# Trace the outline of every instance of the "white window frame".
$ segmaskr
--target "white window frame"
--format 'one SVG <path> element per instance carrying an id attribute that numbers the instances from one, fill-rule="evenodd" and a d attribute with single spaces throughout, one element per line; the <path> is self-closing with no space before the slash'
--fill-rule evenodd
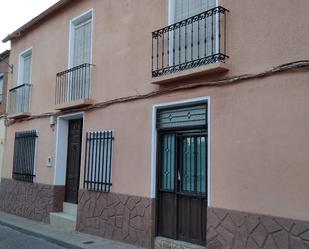
<path id="1" fill-rule="evenodd" d="M 174 14 L 175 12 L 174 8 L 175 4 L 175 1 L 178 1 L 176 0 L 168 0 L 168 25 L 170 25 L 174 23 L 175 22 L 175 18 Z M 216 0 L 216 6 L 219 6 L 219 1 L 221 0 Z"/>
<path id="2" fill-rule="evenodd" d="M 31 54 L 32 59 L 31 57 L 30 74 L 30 80 L 29 84 L 32 84 L 32 73 L 33 55 L 33 51 L 32 47 L 29 48 L 23 51 L 19 54 L 18 78 L 17 83 L 18 86 L 24 84 L 23 80 L 24 62 L 24 58 L 29 55 Z"/>
<path id="3" fill-rule="evenodd" d="M 175 18 L 174 14 L 175 12 L 174 8 L 175 4 L 175 1 L 178 1 L 176 0 L 168 0 L 168 25 L 174 24 L 175 22 Z M 219 53 L 219 39 L 220 38 L 216 37 L 216 41 L 215 46 L 216 44 L 215 51 L 217 53 Z M 216 20 L 217 26 L 218 24 L 217 30 L 219 30 L 219 24 L 218 15 L 216 15 Z M 216 7 L 220 6 L 219 5 L 219 1 L 221 0 L 216 0 Z"/>
<path id="4" fill-rule="evenodd" d="M 76 113 L 68 114 L 57 117 L 56 140 L 56 147 L 54 165 L 54 175 L 53 184 L 56 185 L 65 186 L 66 184 L 67 158 L 68 139 L 69 123 L 70 120 L 79 119 L 83 119 L 82 129 L 82 133 L 85 134 L 85 112 L 78 112 Z M 81 149 L 80 177 L 79 182 L 80 186 L 83 186 L 83 180 L 81 177 L 84 173 L 84 148 L 85 138 L 83 134 L 82 136 Z"/>
<path id="5" fill-rule="evenodd" d="M 70 20 L 69 29 L 69 41 L 68 60 L 68 69 L 72 68 L 73 67 L 74 43 L 75 31 L 75 27 L 86 21 L 91 20 L 91 36 L 90 55 L 90 64 L 92 64 L 92 59 L 93 41 L 93 37 L 94 21 L 93 23 L 94 17 L 94 8 L 90 9 L 78 16 Z"/>

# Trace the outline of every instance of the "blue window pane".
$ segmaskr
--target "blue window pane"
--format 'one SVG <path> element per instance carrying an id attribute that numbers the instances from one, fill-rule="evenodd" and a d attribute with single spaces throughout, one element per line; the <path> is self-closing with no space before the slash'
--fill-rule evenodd
<path id="1" fill-rule="evenodd" d="M 206 193 L 206 149 L 207 151 L 206 142 L 206 138 L 204 137 L 198 137 L 197 140 L 197 192 L 204 193 Z"/>
<path id="2" fill-rule="evenodd" d="M 175 135 L 173 134 L 167 134 L 163 136 L 163 141 L 162 166 L 162 185 L 161 187 L 165 190 L 170 191 L 174 191 L 174 187 L 175 167 Z"/>
<path id="3" fill-rule="evenodd" d="M 183 191 L 187 191 L 189 192 L 194 191 L 194 162 L 195 146 L 195 142 L 193 137 L 188 137 L 183 140 L 183 165 L 182 180 L 183 178 L 182 184 L 183 182 L 182 187 Z"/>
<path id="4" fill-rule="evenodd" d="M 206 143 L 207 141 L 205 136 L 201 136 L 197 137 L 193 136 L 191 137 L 186 137 L 183 139 L 182 146 L 183 159 L 182 168 L 182 191 L 187 192 L 206 193 L 207 186 L 206 182 L 207 172 L 206 173 L 207 165 L 207 160 L 206 155 L 207 151 L 207 147 Z"/>

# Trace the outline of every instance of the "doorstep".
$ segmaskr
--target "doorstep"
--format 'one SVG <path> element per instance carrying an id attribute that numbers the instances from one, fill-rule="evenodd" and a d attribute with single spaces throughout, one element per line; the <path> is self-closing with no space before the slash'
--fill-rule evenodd
<path id="1" fill-rule="evenodd" d="M 155 240 L 155 249 L 206 249 L 206 247 L 201 246 L 185 242 L 181 241 L 179 241 L 162 237 L 156 237 Z"/>
<path id="2" fill-rule="evenodd" d="M 77 213 L 77 204 L 75 204 L 64 202 L 63 205 L 63 212 L 54 212 L 50 213 L 50 224 L 55 227 L 64 229 L 68 231 L 75 231 L 76 227 Z"/>
<path id="3" fill-rule="evenodd" d="M 51 225 L 27 219 L 6 213 L 0 211 L 0 224 L 12 228 L 21 232 L 27 234 L 37 237 L 69 249 L 129 249 L 140 249 L 142 248 L 115 241 L 105 239 L 95 236 L 77 232 L 73 231 L 69 231 L 51 226 Z"/>

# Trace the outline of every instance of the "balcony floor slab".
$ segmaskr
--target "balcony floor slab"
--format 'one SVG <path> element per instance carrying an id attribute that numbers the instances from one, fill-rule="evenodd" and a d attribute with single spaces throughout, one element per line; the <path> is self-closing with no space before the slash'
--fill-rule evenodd
<path id="1" fill-rule="evenodd" d="M 74 109 L 91 105 L 95 102 L 94 101 L 93 99 L 80 99 L 82 100 L 71 101 L 60 104 L 56 104 L 55 109 L 58 110 L 65 110 Z"/>
<path id="2" fill-rule="evenodd" d="M 193 78 L 202 76 L 206 76 L 215 73 L 223 73 L 229 71 L 228 65 L 224 63 L 218 62 L 217 63 L 209 64 L 202 66 L 177 72 L 164 75 L 153 78 L 152 79 L 152 84 L 161 85 L 167 86 L 170 83 L 174 83 L 178 81 Z"/>

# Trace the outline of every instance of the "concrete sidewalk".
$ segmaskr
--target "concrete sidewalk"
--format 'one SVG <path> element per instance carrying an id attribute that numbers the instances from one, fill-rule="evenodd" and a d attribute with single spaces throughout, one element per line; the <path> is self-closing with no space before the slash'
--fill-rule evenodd
<path id="1" fill-rule="evenodd" d="M 12 228 L 21 232 L 27 234 L 40 238 L 58 245 L 70 249 L 141 249 L 141 248 L 119 242 L 113 241 L 90 235 L 76 232 L 70 232 L 56 228 L 48 224 L 43 223 L 23 218 L 13 215 L 1 212 L 0 213 L 0 224 Z"/>

